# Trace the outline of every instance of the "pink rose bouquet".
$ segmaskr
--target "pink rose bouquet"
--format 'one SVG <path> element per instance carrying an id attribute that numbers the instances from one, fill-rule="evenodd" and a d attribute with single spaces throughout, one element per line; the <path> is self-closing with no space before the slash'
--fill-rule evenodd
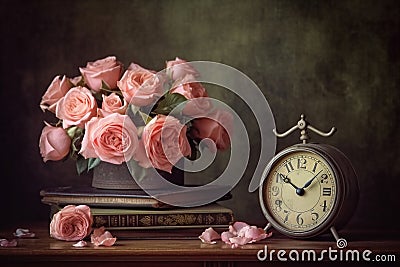
<path id="1" fill-rule="evenodd" d="M 200 75 L 191 63 L 179 58 L 166 62 L 166 69 L 159 72 L 145 68 L 132 62 L 125 71 L 123 65 L 114 55 L 88 63 L 79 69 L 80 75 L 69 79 L 66 75 L 57 75 L 51 82 L 40 103 L 40 109 L 54 114 L 57 119 L 53 122 L 46 122 L 39 140 L 40 152 L 44 161 L 59 161 L 69 156 L 76 160 L 78 173 L 92 169 L 102 161 L 114 164 L 120 164 L 134 159 L 143 168 L 153 167 L 159 170 L 171 172 L 173 166 L 183 157 L 194 158 L 200 141 L 206 139 L 216 144 L 209 148 L 226 149 L 230 147 L 229 129 L 232 122 L 232 115 L 213 107 L 205 87 L 197 79 Z M 54 235 L 60 234 L 53 227 Z"/>

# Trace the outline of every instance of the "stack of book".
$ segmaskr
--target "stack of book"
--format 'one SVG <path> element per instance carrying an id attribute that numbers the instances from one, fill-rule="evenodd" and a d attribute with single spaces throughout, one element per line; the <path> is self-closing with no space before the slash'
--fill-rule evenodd
<path id="1" fill-rule="evenodd" d="M 94 221 L 94 227 L 97 228 L 103 226 L 112 231 L 118 238 L 147 238 L 173 235 L 177 234 L 177 229 L 198 229 L 194 233 L 192 237 L 197 237 L 199 232 L 209 227 L 220 228 L 226 228 L 232 223 L 234 219 L 232 210 L 223 206 L 218 203 L 213 203 L 201 206 L 190 208 L 184 208 L 174 207 L 161 202 L 154 197 L 148 195 L 144 190 L 119 190 L 99 189 L 92 187 L 59 187 L 55 188 L 44 189 L 40 193 L 42 202 L 51 206 L 51 216 L 65 206 L 72 204 L 76 205 L 83 204 L 88 205 L 91 209 Z M 196 188 L 183 191 L 176 195 L 172 194 L 170 198 L 178 197 L 183 199 L 196 196 Z M 229 193 L 223 197 L 219 201 L 228 199 L 232 196 Z M 188 238 L 187 231 L 181 232 L 182 236 Z M 205 192 L 197 192 L 201 194 Z"/>

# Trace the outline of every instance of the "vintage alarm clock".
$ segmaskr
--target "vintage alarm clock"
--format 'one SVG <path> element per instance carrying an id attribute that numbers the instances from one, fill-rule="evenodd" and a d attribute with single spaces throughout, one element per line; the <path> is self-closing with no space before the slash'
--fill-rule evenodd
<path id="1" fill-rule="evenodd" d="M 274 128 L 274 132 L 277 137 L 285 137 L 297 129 L 301 131 L 301 144 L 296 144 L 281 151 L 270 161 L 264 171 L 259 192 L 259 201 L 264 214 L 268 222 L 267 229 L 271 226 L 284 235 L 294 238 L 310 238 L 331 231 L 338 242 L 339 238 L 336 229 L 340 229 L 349 220 L 357 205 L 359 192 L 356 174 L 348 158 L 339 150 L 331 145 L 308 143 L 307 129 L 326 137 L 333 135 L 336 129 L 333 127 L 327 134 L 308 124 L 303 114 L 300 119 L 297 124 L 283 134 L 278 134 Z"/>

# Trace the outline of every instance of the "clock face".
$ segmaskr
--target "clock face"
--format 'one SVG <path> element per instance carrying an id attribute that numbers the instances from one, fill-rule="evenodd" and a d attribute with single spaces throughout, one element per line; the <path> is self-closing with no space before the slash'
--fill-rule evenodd
<path id="1" fill-rule="evenodd" d="M 279 224 L 280 228 L 290 232 L 304 232 L 314 230 L 326 221 L 332 212 L 334 208 L 337 195 L 337 185 L 334 172 L 326 160 L 317 154 L 307 151 L 295 151 L 282 155 L 272 166 L 262 188 L 264 202 L 270 216 Z"/>

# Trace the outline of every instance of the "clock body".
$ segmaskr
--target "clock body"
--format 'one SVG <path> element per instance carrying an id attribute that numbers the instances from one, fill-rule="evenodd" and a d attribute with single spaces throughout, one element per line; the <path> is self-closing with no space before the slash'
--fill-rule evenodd
<path id="1" fill-rule="evenodd" d="M 322 144 L 298 144 L 285 149 L 276 155 L 269 163 L 264 171 L 262 184 L 259 192 L 260 204 L 267 221 L 278 231 L 293 238 L 309 238 L 324 233 L 332 227 L 342 228 L 349 219 L 357 206 L 359 192 L 356 174 L 350 162 L 344 154 L 333 146 Z"/>

